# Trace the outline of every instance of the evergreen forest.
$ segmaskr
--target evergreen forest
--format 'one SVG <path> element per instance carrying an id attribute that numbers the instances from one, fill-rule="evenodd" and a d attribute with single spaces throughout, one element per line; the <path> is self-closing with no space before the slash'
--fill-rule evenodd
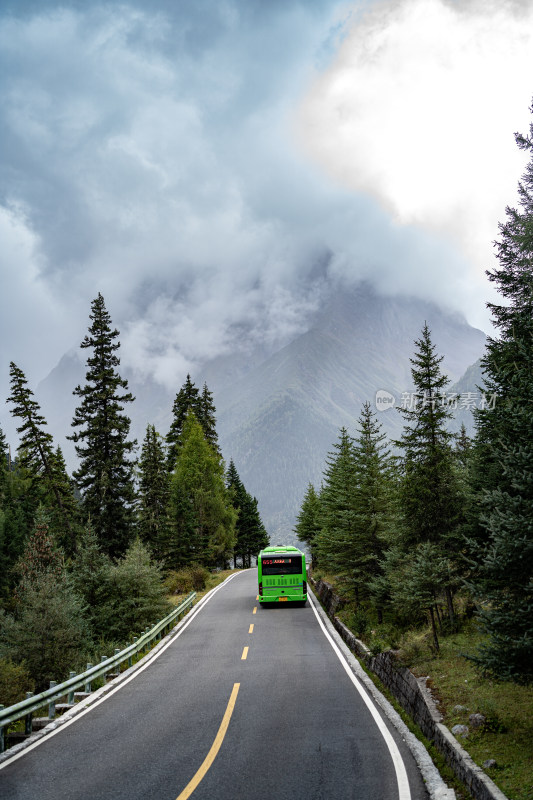
<path id="1" fill-rule="evenodd" d="M 533 124 L 529 136 L 516 134 L 517 145 L 531 156 L 519 186 L 519 208 L 508 208 L 495 245 L 498 267 L 486 273 L 501 297 L 500 303 L 488 303 L 497 335 L 489 337 L 482 362 L 484 403 L 475 412 L 475 436 L 467 437 L 464 425 L 458 436 L 449 433 L 450 397 L 445 390 L 449 382 L 441 367 L 442 357 L 436 351 L 429 327 L 424 324 L 412 351 L 411 372 L 415 393 L 398 411 L 403 415 L 403 433 L 397 441 L 388 442 L 368 401 L 361 410 L 355 438 L 342 428 L 325 463 L 321 486 L 308 485 L 294 531 L 310 550 L 315 577 L 331 577 L 351 611 L 349 625 L 357 636 L 365 638 L 377 649 L 396 648 L 403 635 L 427 627 L 433 652 L 439 653 L 440 637 L 475 619 L 483 639 L 475 652 L 467 654 L 485 676 L 518 684 L 533 683 Z"/>
<path id="2" fill-rule="evenodd" d="M 248 493 L 232 460 L 226 469 L 217 441 L 215 403 L 206 384 L 200 390 L 188 376 L 173 401 L 171 430 L 164 437 L 149 423 L 141 446 L 131 438 L 128 408 L 135 400 L 120 372 L 120 340 L 100 293 L 91 304 L 89 329 L 80 347 L 87 352 L 85 383 L 72 389 L 78 401 L 69 438 L 74 442 L 79 467 L 69 476 L 60 447 L 55 446 L 38 401 L 21 367 L 11 362 L 9 408 L 17 423 L 19 443 L 15 454 L 0 429 L 0 702 L 7 706 L 24 697 L 24 692 L 46 689 L 50 680 L 62 681 L 71 669 L 78 669 L 125 644 L 172 609 L 170 595 L 203 588 L 209 572 L 236 566 L 251 566 L 252 558 L 270 541 L 258 511 L 257 500 Z"/>

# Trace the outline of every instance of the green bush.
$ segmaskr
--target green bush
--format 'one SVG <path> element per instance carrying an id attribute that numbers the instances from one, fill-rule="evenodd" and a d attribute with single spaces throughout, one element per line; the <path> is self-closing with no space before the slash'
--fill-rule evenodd
<path id="1" fill-rule="evenodd" d="M 357 638 L 362 639 L 370 628 L 370 621 L 365 610 L 359 607 L 355 610 L 347 614 L 345 623 L 347 626 Z"/>
<path id="2" fill-rule="evenodd" d="M 427 658 L 432 655 L 431 647 L 432 641 L 431 631 L 427 628 L 420 630 L 408 630 L 401 638 L 399 644 L 399 658 L 402 664 L 409 667 L 418 661 Z"/>
<path id="3" fill-rule="evenodd" d="M 193 585 L 192 577 L 187 567 L 179 570 L 172 570 L 168 572 L 164 582 L 165 587 L 168 593 L 180 595 L 191 593 Z"/>
<path id="4" fill-rule="evenodd" d="M 167 592 L 159 568 L 151 559 L 149 551 L 140 540 L 136 539 L 128 549 L 124 557 L 110 568 L 106 576 L 106 585 L 103 594 L 105 600 L 98 612 L 98 632 L 104 640 L 124 642 L 129 640 L 132 635 L 137 635 L 148 626 L 153 625 L 172 609 L 166 598 Z"/>
<path id="5" fill-rule="evenodd" d="M 391 650 L 395 651 L 399 648 L 400 637 L 398 629 L 390 623 L 383 623 L 379 625 L 376 625 L 375 629 L 370 630 L 364 638 L 364 640 L 372 654 L 377 655 L 380 653 Z"/>
<path id="6" fill-rule="evenodd" d="M 202 591 L 206 586 L 208 580 L 210 576 L 209 570 L 203 566 L 198 564 L 192 564 L 189 568 L 191 573 L 193 589 L 196 591 Z"/>
<path id="7" fill-rule="evenodd" d="M 7 707 L 19 702 L 25 698 L 26 692 L 35 690 L 35 684 L 24 664 L 16 664 L 6 658 L 0 658 L 0 703 Z"/>
<path id="8" fill-rule="evenodd" d="M 210 574 L 209 570 L 203 566 L 198 564 L 193 564 L 178 570 L 169 572 L 165 580 L 165 586 L 168 593 L 181 595 L 190 593 L 192 591 L 202 591 L 205 587 Z"/>
<path id="9" fill-rule="evenodd" d="M 24 590 L 13 616 L 3 615 L 0 622 L 0 638 L 3 655 L 17 663 L 24 663 L 30 675 L 35 680 L 37 692 L 47 688 L 51 679 L 60 681 L 67 677 L 69 670 L 77 669 L 89 644 L 89 631 L 84 616 L 84 604 L 66 579 L 56 579 L 55 575 L 45 574 Z"/>

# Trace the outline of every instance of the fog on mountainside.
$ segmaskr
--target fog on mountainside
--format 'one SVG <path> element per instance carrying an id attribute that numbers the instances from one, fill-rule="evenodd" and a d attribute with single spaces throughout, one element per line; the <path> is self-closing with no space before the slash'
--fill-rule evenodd
<path id="1" fill-rule="evenodd" d="M 295 541 L 292 529 L 308 482 L 319 485 L 326 458 L 343 426 L 354 436 L 363 403 L 368 400 L 376 410 L 376 391 L 392 395 L 398 406 L 411 390 L 410 359 L 424 322 L 428 322 L 438 353 L 444 356 L 442 367 L 451 379 L 450 391 L 475 393 L 480 380 L 479 370 L 463 375 L 483 354 L 485 335 L 454 313 L 447 312 L 430 303 L 415 298 L 380 296 L 365 284 L 354 290 L 336 290 L 313 319 L 308 330 L 274 353 L 261 346 L 209 361 L 193 379 L 199 388 L 206 382 L 214 397 L 220 446 L 227 463 L 232 458 L 248 491 L 258 498 L 261 515 L 274 544 Z M 60 363 L 35 391 L 55 440 L 63 447 L 71 470 L 75 459 L 70 444 L 66 442 L 75 405 L 72 388 L 84 380 L 85 369 L 82 352 L 66 354 Z M 186 376 L 178 375 L 173 393 L 154 382 L 123 372 L 136 399 L 131 408 L 133 435 L 142 443 L 148 422 L 165 436 L 170 426 L 172 403 Z M 403 423 L 399 412 L 391 407 L 376 414 L 389 438 L 399 436 Z M 457 429 L 463 420 L 471 431 L 471 410 L 458 408 Z"/>

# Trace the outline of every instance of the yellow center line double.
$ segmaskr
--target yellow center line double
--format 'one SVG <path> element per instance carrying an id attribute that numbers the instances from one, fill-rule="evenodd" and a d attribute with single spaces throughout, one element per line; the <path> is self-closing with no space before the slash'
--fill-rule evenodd
<path id="1" fill-rule="evenodd" d="M 218 754 L 228 728 L 229 724 L 235 705 L 240 686 L 240 683 L 235 683 L 232 690 L 224 716 L 214 741 L 204 761 L 194 776 L 177 798 L 177 800 L 187 800 L 197 787 L 206 774 Z"/>

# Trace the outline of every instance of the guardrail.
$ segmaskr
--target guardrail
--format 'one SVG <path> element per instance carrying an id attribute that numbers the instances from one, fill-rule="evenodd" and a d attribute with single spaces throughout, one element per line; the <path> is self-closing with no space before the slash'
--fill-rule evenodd
<path id="1" fill-rule="evenodd" d="M 115 655 L 108 657 L 102 657 L 100 664 L 95 665 L 87 664 L 87 668 L 83 673 L 77 674 L 71 672 L 68 679 L 59 684 L 50 680 L 50 688 L 36 695 L 27 692 L 26 699 L 7 708 L 0 706 L 0 753 L 5 752 L 8 726 L 25 717 L 25 735 L 32 733 L 32 720 L 34 712 L 48 705 L 48 719 L 53 720 L 56 713 L 56 701 L 66 695 L 68 705 L 74 705 L 74 692 L 83 686 L 86 694 L 90 694 L 92 682 L 100 677 L 104 677 L 127 660 L 130 668 L 133 664 L 133 657 L 140 652 L 148 650 L 151 642 L 162 638 L 176 620 L 180 618 L 193 605 L 197 592 L 191 592 L 185 600 L 163 619 L 151 628 L 147 628 L 140 637 L 135 637 L 133 642 L 121 651 L 115 649 Z"/>

